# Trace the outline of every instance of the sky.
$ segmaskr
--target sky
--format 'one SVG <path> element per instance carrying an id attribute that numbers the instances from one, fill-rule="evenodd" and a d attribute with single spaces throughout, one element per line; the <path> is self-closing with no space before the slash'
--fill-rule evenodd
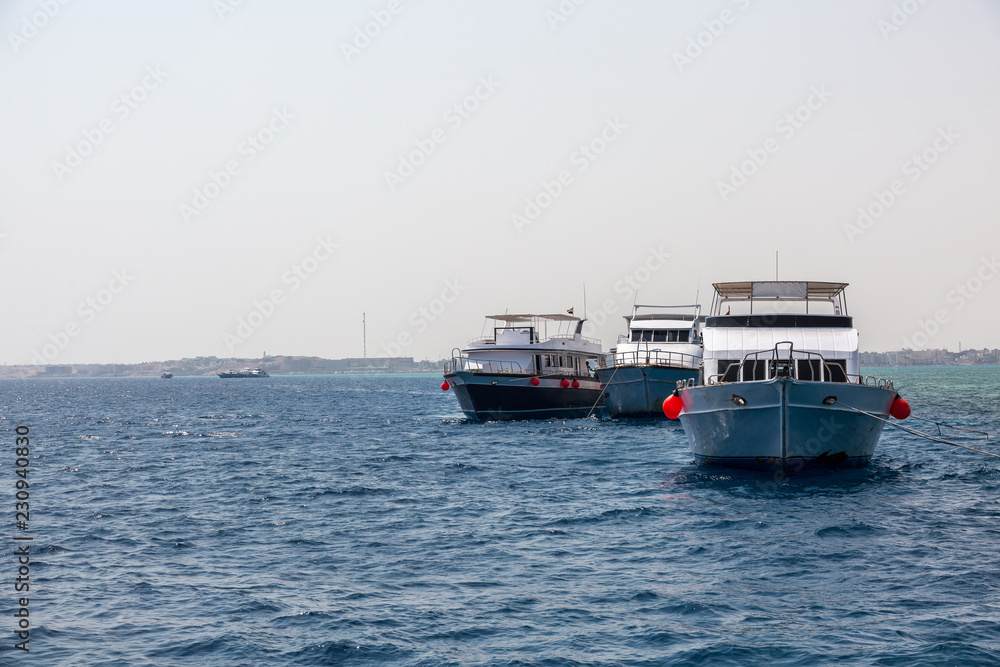
<path id="1" fill-rule="evenodd" d="M 587 312 L 587 333 L 613 346 L 632 304 L 711 304 L 712 282 L 775 279 L 782 279 L 848 281 L 848 304 L 864 350 L 1000 347 L 1000 186 L 1000 3 L 990 0 L 653 1 L 561 0 L 364 1 L 180 0 L 165 2 L 10 0 L 0 5 L 0 91 L 0 289 L 5 315 L 0 341 L 3 363 L 126 363 L 204 356 L 316 355 L 328 358 L 394 356 L 439 360 L 482 333 L 485 315 L 506 312 Z"/>

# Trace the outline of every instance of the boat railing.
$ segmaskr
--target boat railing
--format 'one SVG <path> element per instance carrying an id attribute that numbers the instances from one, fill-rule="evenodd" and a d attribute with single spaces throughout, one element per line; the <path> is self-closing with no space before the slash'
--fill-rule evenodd
<path id="1" fill-rule="evenodd" d="M 555 334 L 540 340 L 536 339 L 516 344 L 521 345 L 536 345 L 551 340 L 577 340 L 575 334 Z M 496 339 L 492 336 L 483 336 L 466 341 L 468 346 L 485 345 L 496 345 Z M 601 346 L 602 342 L 598 339 L 580 336 L 579 340 Z"/>
<path id="2" fill-rule="evenodd" d="M 466 343 L 469 345 L 484 345 L 495 344 L 495 338 L 492 336 L 483 336 L 477 338 L 471 339 Z"/>
<path id="3" fill-rule="evenodd" d="M 848 376 L 850 382 L 866 386 L 879 388 L 882 389 L 894 389 L 893 380 L 885 378 L 880 378 L 873 376 L 852 375 L 852 374 Z"/>
<path id="4" fill-rule="evenodd" d="M 541 342 L 548 340 L 557 340 L 561 339 L 574 340 L 577 338 L 575 334 L 553 334 Z M 601 345 L 602 341 L 598 339 L 588 337 L 580 336 L 579 340 L 599 345 Z"/>
<path id="5" fill-rule="evenodd" d="M 774 348 L 747 353 L 739 363 L 735 373 L 732 372 L 732 364 L 707 378 L 707 384 L 721 384 L 729 382 L 767 381 L 781 377 L 802 380 L 799 365 L 794 361 L 816 359 L 820 360 L 818 381 L 833 381 L 833 372 L 822 354 L 808 351 L 796 351 L 790 341 L 777 343 Z"/>
<path id="6" fill-rule="evenodd" d="M 666 366 L 676 368 L 692 369 L 697 370 L 701 362 L 701 356 L 691 354 L 664 350 L 636 350 L 638 351 L 618 352 L 602 355 L 600 362 L 600 368 L 611 368 L 625 366 Z"/>
<path id="7" fill-rule="evenodd" d="M 472 359 L 459 351 L 455 350 L 451 359 L 445 362 L 444 369 L 445 374 L 461 371 L 466 371 L 477 373 L 522 375 L 526 373 L 519 362 L 503 360 Z"/>
<path id="8" fill-rule="evenodd" d="M 745 354 L 734 374 L 731 364 L 721 372 L 707 377 L 705 382 L 710 385 L 731 382 L 767 381 L 777 378 L 787 378 L 806 381 L 854 383 L 880 388 L 893 389 L 892 380 L 870 376 L 863 376 L 847 373 L 845 367 L 840 363 L 829 363 L 821 353 L 794 349 L 792 342 L 784 341 L 776 345 L 772 349 L 753 352 Z M 815 366 L 811 363 L 801 364 L 798 361 L 819 361 Z"/>

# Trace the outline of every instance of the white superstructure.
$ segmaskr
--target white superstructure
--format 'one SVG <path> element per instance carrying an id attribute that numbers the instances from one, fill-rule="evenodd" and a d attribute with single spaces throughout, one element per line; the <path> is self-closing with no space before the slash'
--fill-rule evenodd
<path id="1" fill-rule="evenodd" d="M 615 350 L 605 358 L 606 367 L 628 365 L 659 365 L 677 368 L 697 369 L 701 358 L 700 305 L 668 306 L 646 305 L 634 305 L 632 314 L 625 317 L 628 322 L 628 333 L 620 335 Z M 690 312 L 676 312 L 684 309 Z M 653 310 L 656 312 L 639 312 Z"/>
<path id="2" fill-rule="evenodd" d="M 769 354 L 781 344 L 786 348 L 790 347 L 796 362 L 796 376 L 802 379 L 818 379 L 844 381 L 859 374 L 858 353 L 859 337 L 851 318 L 846 315 L 845 283 L 776 281 L 716 283 L 716 291 L 707 325 L 702 332 L 705 382 L 763 379 L 766 371 L 751 358 L 743 366 L 742 377 L 737 378 L 738 367 L 747 355 L 759 352 Z M 820 356 L 827 364 L 820 363 Z"/>
<path id="3" fill-rule="evenodd" d="M 582 336 L 584 320 L 570 315 L 503 314 L 487 316 L 487 326 L 492 327 L 492 333 L 469 341 L 455 358 L 458 363 L 455 369 L 486 372 L 543 375 L 590 375 L 588 361 L 595 360 L 601 353 L 601 341 Z"/>

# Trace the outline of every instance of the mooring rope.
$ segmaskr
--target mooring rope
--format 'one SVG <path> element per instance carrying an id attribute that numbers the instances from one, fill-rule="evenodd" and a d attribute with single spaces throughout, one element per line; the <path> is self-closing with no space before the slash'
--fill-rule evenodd
<path id="1" fill-rule="evenodd" d="M 946 444 L 966 449 L 997 458 L 1000 458 L 1000 454 L 985 451 L 957 443 L 910 428 L 883 418 L 879 416 L 854 407 L 838 400 L 837 403 L 855 411 L 906 431 L 926 438 Z"/>
<path id="2" fill-rule="evenodd" d="M 927 405 L 955 409 L 988 413 L 1000 413 L 1000 410 L 994 410 L 948 405 L 936 403 L 920 401 L 908 400 L 909 404 Z"/>
<path id="3" fill-rule="evenodd" d="M 998 434 L 989 432 L 961 427 L 950 424 L 949 423 L 921 417 L 911 416 L 910 418 L 928 422 L 933 424 L 938 427 L 939 435 L 941 435 L 941 426 L 962 431 L 984 435 L 988 439 L 992 434 L 995 438 Z"/>
<path id="4" fill-rule="evenodd" d="M 585 418 L 589 418 L 593 412 L 596 408 L 604 394 L 608 385 L 610 384 L 618 370 L 618 369 L 622 367 L 616 365 L 614 370 L 612 374 L 607 383 L 602 383 L 602 389 L 597 399 Z"/>

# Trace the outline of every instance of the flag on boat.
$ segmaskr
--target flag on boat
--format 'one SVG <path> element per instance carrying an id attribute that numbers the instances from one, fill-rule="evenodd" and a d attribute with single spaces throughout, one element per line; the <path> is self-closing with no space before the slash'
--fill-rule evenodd
<path id="1" fill-rule="evenodd" d="M 568 314 L 573 315 L 574 313 L 574 308 L 572 307 L 566 311 Z"/>

